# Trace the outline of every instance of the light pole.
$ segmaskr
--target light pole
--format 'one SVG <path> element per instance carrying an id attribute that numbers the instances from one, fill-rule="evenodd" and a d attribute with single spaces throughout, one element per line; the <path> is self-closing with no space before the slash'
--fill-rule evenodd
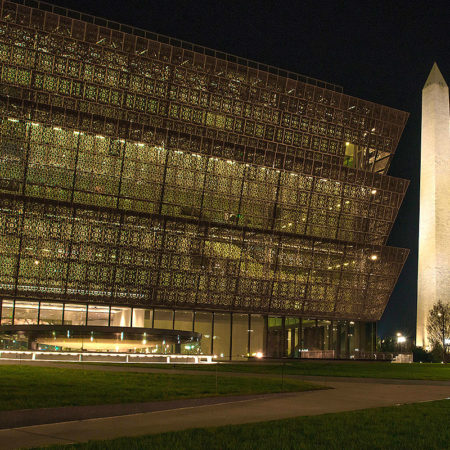
<path id="1" fill-rule="evenodd" d="M 397 335 L 397 348 L 399 353 L 400 353 L 400 349 L 403 347 L 402 343 L 403 345 L 406 341 L 406 337 L 401 334 L 403 333 L 398 332 Z"/>
<path id="2" fill-rule="evenodd" d="M 438 312 L 438 316 L 441 320 L 441 329 L 442 337 L 441 335 L 442 343 L 442 349 L 443 353 L 442 356 L 442 360 L 445 364 L 446 360 L 446 346 L 450 343 L 450 339 L 446 339 L 446 321 L 447 319 L 446 314 L 446 310 L 443 308 L 442 312 Z"/>

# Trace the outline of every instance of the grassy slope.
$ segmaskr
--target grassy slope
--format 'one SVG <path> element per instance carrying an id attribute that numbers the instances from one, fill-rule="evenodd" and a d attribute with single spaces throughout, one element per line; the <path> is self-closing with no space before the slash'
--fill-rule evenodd
<path id="1" fill-rule="evenodd" d="M 114 372 L 38 367 L 15 365 L 7 366 L 0 366 L 0 410 L 5 410 L 74 405 L 105 404 L 153 401 L 186 398 L 195 398 L 219 395 L 238 395 L 310 390 L 321 387 L 296 380 L 285 380 L 282 387 L 280 380 L 252 377 L 219 377 L 217 393 L 215 377 L 210 376 L 159 374 L 128 372 Z"/>
<path id="2" fill-rule="evenodd" d="M 325 376 L 347 377 L 378 378 L 425 380 L 450 380 L 450 364 L 395 364 L 388 362 L 319 362 L 287 361 L 283 363 L 238 363 L 211 365 L 188 365 L 138 364 L 129 364 L 133 366 L 170 369 L 168 368 L 210 371 L 231 372 L 271 374 L 278 377 L 283 372 L 288 375 Z"/>
<path id="3" fill-rule="evenodd" d="M 54 449 L 75 449 L 96 450 L 108 448 L 109 450 L 124 449 L 130 450 L 147 448 L 152 450 L 165 449 L 177 450 L 192 449 L 255 449 L 259 450 L 270 449 L 416 449 L 440 449 L 449 448 L 450 432 L 448 425 L 450 414 L 450 400 L 440 401 L 333 414 L 305 417 L 260 423 L 212 428 L 203 428 L 136 438 L 123 438 L 110 441 L 94 441 L 84 444 L 50 447 Z"/>

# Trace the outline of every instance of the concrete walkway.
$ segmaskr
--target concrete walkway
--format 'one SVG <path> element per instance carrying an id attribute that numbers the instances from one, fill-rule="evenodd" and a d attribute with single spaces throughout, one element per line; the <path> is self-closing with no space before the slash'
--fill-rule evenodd
<path id="1" fill-rule="evenodd" d="M 265 421 L 299 416 L 312 415 L 410 403 L 444 399 L 450 397 L 450 385 L 416 384 L 406 384 L 400 381 L 392 380 L 388 383 L 373 382 L 357 383 L 346 381 L 321 381 L 321 384 L 325 384 L 335 389 L 296 393 L 267 395 L 254 398 L 242 398 L 213 404 L 195 405 L 129 415 L 73 421 L 0 430 L 0 449 L 28 448 L 43 445 L 83 442 L 93 439 L 110 439 L 126 436 L 134 436 L 199 427 L 205 427 Z"/>

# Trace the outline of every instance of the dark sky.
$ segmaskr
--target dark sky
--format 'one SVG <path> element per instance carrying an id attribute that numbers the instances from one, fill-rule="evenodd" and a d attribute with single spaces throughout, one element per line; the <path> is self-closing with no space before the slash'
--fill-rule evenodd
<path id="1" fill-rule="evenodd" d="M 411 335 L 415 334 L 418 217 L 419 209 L 420 127 L 421 90 L 434 61 L 438 64 L 445 78 L 450 82 L 450 1 L 390 0 L 291 1 L 221 0 L 75 0 L 53 0 L 56 4 L 188 41 L 342 85 L 345 93 L 406 111 L 411 114 L 388 174 L 409 179 L 411 183 L 388 243 L 392 245 L 411 249 L 410 255 L 378 328 L 380 335 L 388 335 L 399 331 Z"/>

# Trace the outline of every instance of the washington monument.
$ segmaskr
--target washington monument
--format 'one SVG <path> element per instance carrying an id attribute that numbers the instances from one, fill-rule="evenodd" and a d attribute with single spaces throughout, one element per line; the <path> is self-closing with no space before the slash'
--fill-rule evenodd
<path id="1" fill-rule="evenodd" d="M 450 299 L 450 132 L 449 89 L 436 63 L 434 64 L 422 91 L 422 123 L 421 148 L 420 203 L 419 241 L 418 290 L 417 315 L 416 345 L 426 347 L 430 344 L 427 337 L 426 322 L 428 313 L 434 303 L 441 299 L 444 303 Z"/>

